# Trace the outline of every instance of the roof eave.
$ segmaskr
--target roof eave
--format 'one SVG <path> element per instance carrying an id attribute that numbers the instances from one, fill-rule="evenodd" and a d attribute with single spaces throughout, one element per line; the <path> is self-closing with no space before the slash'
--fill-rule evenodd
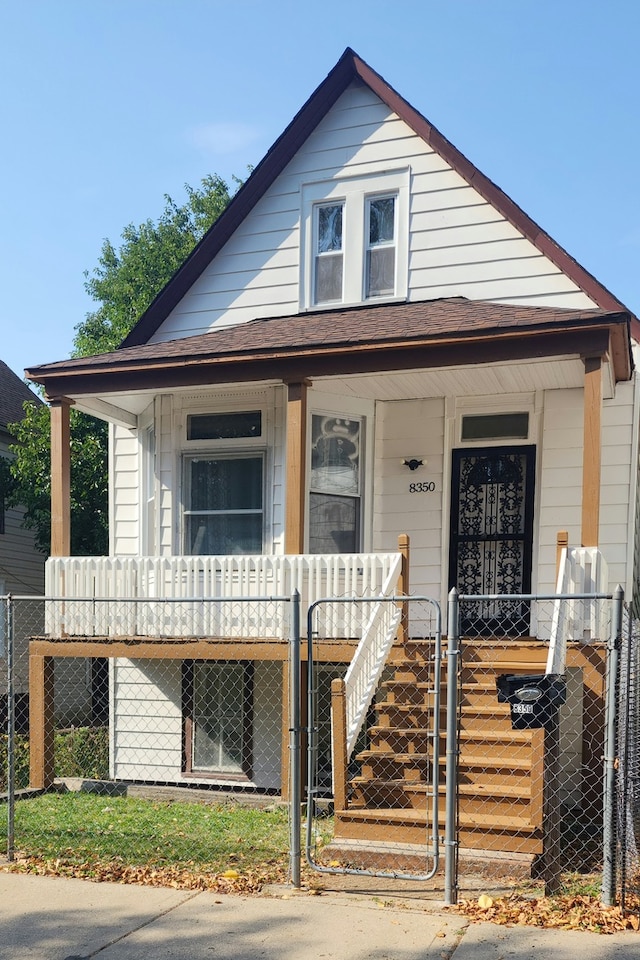
<path id="1" fill-rule="evenodd" d="M 347 344 L 316 345 L 175 358 L 139 358 L 130 362 L 104 363 L 73 370 L 57 364 L 54 368 L 37 368 L 25 372 L 28 379 L 43 385 L 49 398 L 99 392 L 106 393 L 131 390 L 133 380 L 136 390 L 160 389 L 208 383 L 215 384 L 281 379 L 310 378 L 335 374 L 389 371 L 423 366 L 433 368 L 441 365 L 500 362 L 505 360 L 570 354 L 609 357 L 614 381 L 629 380 L 633 368 L 628 342 L 628 319 L 621 316 L 604 323 L 547 326 L 479 331 L 473 334 L 413 338 L 394 341 L 378 341 L 359 345 Z"/>

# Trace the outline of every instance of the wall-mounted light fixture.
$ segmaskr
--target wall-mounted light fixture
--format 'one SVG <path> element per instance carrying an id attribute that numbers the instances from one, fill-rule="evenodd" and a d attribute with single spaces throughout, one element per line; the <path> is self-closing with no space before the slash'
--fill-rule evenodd
<path id="1" fill-rule="evenodd" d="M 411 471 L 415 471 L 419 467 L 423 465 L 423 460 L 415 458 L 408 458 L 403 460 L 403 465 L 408 466 Z"/>

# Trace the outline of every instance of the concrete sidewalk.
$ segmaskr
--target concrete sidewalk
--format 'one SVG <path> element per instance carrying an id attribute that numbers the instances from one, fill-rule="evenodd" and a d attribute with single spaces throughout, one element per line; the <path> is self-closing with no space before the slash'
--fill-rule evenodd
<path id="1" fill-rule="evenodd" d="M 526 927 L 506 928 L 488 924 L 467 925 L 465 918 L 438 910 L 433 901 L 383 901 L 373 897 L 331 893 L 313 897 L 279 888 L 278 895 L 245 897 L 83 881 L 0 873 L 0 960 L 147 960 L 372 960 L 576 960 L 635 960 L 640 954 L 640 935 L 633 933 L 604 936 L 580 932 L 544 931 Z"/>

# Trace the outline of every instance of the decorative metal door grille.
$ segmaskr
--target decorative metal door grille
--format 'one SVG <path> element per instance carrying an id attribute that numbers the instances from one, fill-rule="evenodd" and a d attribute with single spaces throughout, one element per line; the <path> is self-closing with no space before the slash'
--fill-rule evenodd
<path id="1" fill-rule="evenodd" d="M 450 567 L 450 585 L 467 595 L 521 594 L 530 592 L 533 516 L 535 446 L 453 450 Z M 471 629 L 477 636 L 479 631 L 495 634 L 515 633 L 521 635 L 528 633 L 528 608 L 525 601 L 484 601 L 481 608 L 475 610 L 476 620 L 461 625 L 465 632 Z"/>

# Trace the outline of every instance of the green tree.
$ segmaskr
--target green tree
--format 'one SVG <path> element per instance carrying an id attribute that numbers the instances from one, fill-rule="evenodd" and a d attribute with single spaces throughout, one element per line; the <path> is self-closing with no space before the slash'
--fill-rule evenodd
<path id="1" fill-rule="evenodd" d="M 219 176 L 212 175 L 204 178 L 196 189 L 186 185 L 187 200 L 181 207 L 166 195 L 164 209 L 157 221 L 148 220 L 136 227 L 131 223 L 122 231 L 120 248 L 116 249 L 108 239 L 104 241 L 98 265 L 91 274 L 86 273 L 85 288 L 99 306 L 76 327 L 73 356 L 90 356 L 116 349 L 155 297 L 178 269 L 203 235 L 228 204 L 231 194 L 228 186 Z M 108 551 L 107 481 L 107 424 L 80 412 L 71 410 L 71 551 L 73 555 L 100 555 Z M 50 550 L 50 408 L 26 401 L 24 420 L 10 426 L 17 442 L 10 447 L 15 456 L 10 468 L 12 479 L 10 502 L 23 505 L 26 511 L 24 524 L 35 531 L 36 546 L 46 554 Z"/>

